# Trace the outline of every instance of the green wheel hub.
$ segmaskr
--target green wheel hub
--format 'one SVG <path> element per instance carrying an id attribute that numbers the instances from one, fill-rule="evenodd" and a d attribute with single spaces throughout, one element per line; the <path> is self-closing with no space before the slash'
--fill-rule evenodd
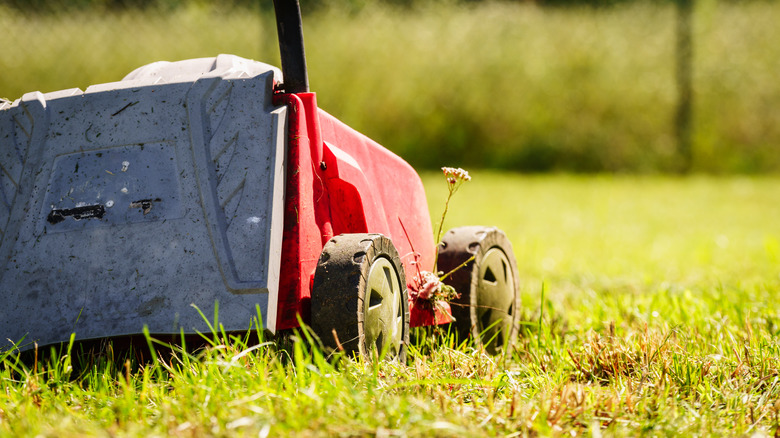
<path id="1" fill-rule="evenodd" d="M 398 274 L 390 261 L 383 257 L 375 260 L 371 265 L 366 284 L 367 286 L 366 297 L 364 301 L 364 312 L 365 318 L 363 322 L 364 327 L 365 345 L 369 348 L 374 348 L 380 352 L 387 350 L 393 356 L 397 355 L 402 340 L 404 317 L 401 304 L 402 292 Z"/>
<path id="2" fill-rule="evenodd" d="M 475 289 L 476 295 L 476 321 L 478 321 L 478 330 L 482 338 L 490 342 L 495 339 L 495 343 L 503 345 L 507 340 L 503 336 L 511 331 L 515 298 L 515 279 L 510 267 L 510 263 L 504 251 L 494 246 L 486 252 L 478 268 L 476 285 Z"/>

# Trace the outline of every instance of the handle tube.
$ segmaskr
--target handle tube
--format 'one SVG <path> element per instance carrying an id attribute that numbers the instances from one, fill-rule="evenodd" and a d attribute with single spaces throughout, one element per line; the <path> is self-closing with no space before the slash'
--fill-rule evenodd
<path id="1" fill-rule="evenodd" d="M 282 67 L 284 92 L 289 93 L 309 92 L 309 86 L 303 39 L 302 21 L 299 0 L 273 0 L 274 4 Z"/>

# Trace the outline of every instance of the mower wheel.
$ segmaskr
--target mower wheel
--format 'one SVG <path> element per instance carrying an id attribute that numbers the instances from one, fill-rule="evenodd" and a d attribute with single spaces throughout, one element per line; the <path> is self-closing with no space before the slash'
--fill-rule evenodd
<path id="1" fill-rule="evenodd" d="M 403 267 L 397 252 L 390 239 L 380 234 L 344 234 L 333 238 L 323 248 L 314 276 L 311 301 L 311 327 L 328 351 L 341 350 L 351 354 L 358 353 L 366 357 L 373 355 L 405 361 L 409 334 L 409 318 L 408 295 Z"/>
<path id="2" fill-rule="evenodd" d="M 443 281 L 453 287 L 461 296 L 451 303 L 452 313 L 455 319 L 453 323 L 454 331 L 460 342 L 471 335 L 477 344 L 483 344 L 488 353 L 495 354 L 504 348 L 513 345 L 518 332 L 519 306 L 519 277 L 516 260 L 509 240 L 501 230 L 492 227 L 469 226 L 451 229 L 445 234 L 439 247 L 437 269 L 445 274 L 466 263 Z"/>

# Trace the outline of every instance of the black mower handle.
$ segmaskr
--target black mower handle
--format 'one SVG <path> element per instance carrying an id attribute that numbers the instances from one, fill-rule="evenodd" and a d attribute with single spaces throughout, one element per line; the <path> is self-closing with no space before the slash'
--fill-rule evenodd
<path id="1" fill-rule="evenodd" d="M 291 93 L 309 92 L 309 87 L 303 39 L 302 22 L 299 0 L 273 0 L 276 18 L 282 68 L 284 92 Z"/>

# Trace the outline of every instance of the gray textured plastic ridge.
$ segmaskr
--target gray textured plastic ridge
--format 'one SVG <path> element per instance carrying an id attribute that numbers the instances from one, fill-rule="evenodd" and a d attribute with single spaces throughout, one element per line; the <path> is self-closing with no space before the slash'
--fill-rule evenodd
<path id="1" fill-rule="evenodd" d="M 273 82 L 280 80 L 281 72 L 268 65 L 228 55 L 212 58 L 156 63 L 134 70 L 123 81 L 45 94 L 33 92 L 12 103 L 0 101 L 0 295 L 0 335 L 8 347 L 21 340 L 22 350 L 37 342 L 41 345 L 67 341 L 73 332 L 78 340 L 141 333 L 145 325 L 151 333 L 172 334 L 209 330 L 193 304 L 209 316 L 218 301 L 220 322 L 228 330 L 247 330 L 258 306 L 266 327 L 274 329 L 279 280 L 286 151 L 286 107 L 272 105 Z"/>

